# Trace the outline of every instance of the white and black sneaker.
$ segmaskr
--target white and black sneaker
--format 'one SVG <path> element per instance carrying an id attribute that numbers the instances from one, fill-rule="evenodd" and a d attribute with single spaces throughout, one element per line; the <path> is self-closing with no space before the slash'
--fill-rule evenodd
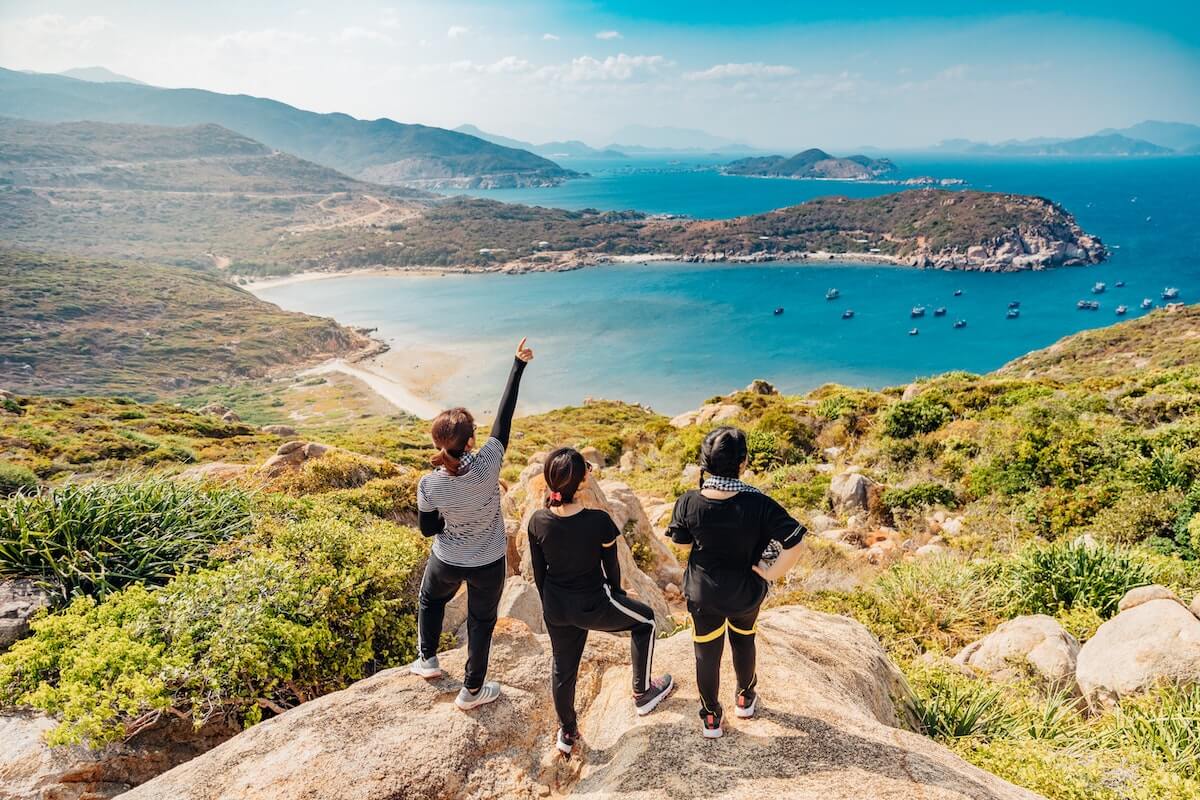
<path id="1" fill-rule="evenodd" d="M 706 711 L 702 709 L 700 714 L 702 725 L 702 734 L 704 738 L 714 739 L 723 737 L 723 713 L 719 711 L 715 713 Z"/>
<path id="2" fill-rule="evenodd" d="M 459 709 L 467 711 L 492 702 L 498 699 L 501 693 L 500 685 L 493 681 L 487 681 L 475 692 L 469 691 L 465 686 L 461 689 L 454 702 Z"/>
<path id="3" fill-rule="evenodd" d="M 557 736 L 556 747 L 558 751 L 568 757 L 571 755 L 579 736 L 578 732 L 572 733 L 567 733 L 560 727 Z"/>
<path id="4" fill-rule="evenodd" d="M 419 657 L 409 665 L 409 672 L 428 679 L 442 677 L 444 673 L 440 666 L 437 656 L 435 655 L 427 659 Z"/>
<path id="5" fill-rule="evenodd" d="M 734 710 L 737 718 L 747 719 L 753 717 L 755 713 L 758 697 L 756 691 L 752 688 L 739 692 L 737 696 L 736 705 Z"/>
<path id="6" fill-rule="evenodd" d="M 634 696 L 636 711 L 640 717 L 650 713 L 670 694 L 674 687 L 673 678 L 669 673 L 652 681 L 646 691 Z"/>

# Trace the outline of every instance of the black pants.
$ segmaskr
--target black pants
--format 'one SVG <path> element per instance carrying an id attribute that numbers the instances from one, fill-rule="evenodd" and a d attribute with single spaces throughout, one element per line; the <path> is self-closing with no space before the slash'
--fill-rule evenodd
<path id="1" fill-rule="evenodd" d="M 649 606 L 621 594 L 614 594 L 606 586 L 604 591 L 584 594 L 557 592 L 547 583 L 543 590 L 544 615 L 553 652 L 552 691 L 557 715 L 563 730 L 569 733 L 577 733 L 577 719 L 574 704 L 579 666 L 589 630 L 612 632 L 629 631 L 631 635 L 633 690 L 636 695 L 647 690 L 650 679 L 656 630 L 653 612 Z"/>
<path id="2" fill-rule="evenodd" d="M 754 688 L 756 681 L 756 649 L 755 642 L 756 622 L 760 609 L 759 605 L 737 615 L 726 615 L 706 611 L 689 601 L 688 609 L 693 621 L 693 637 L 696 662 L 697 683 L 704 713 L 721 714 L 721 706 L 719 700 L 720 670 L 726 632 L 730 642 L 739 692 Z"/>
<path id="3" fill-rule="evenodd" d="M 463 686 L 475 692 L 483 685 L 486 675 L 493 631 L 497 620 L 497 611 L 506 578 L 505 557 L 483 566 L 475 567 L 462 567 L 446 564 L 431 554 L 424 572 L 419 597 L 418 620 L 418 646 L 421 659 L 431 658 L 437 653 L 446 604 L 453 598 L 464 581 L 467 585 L 467 642 L 468 656 Z"/>

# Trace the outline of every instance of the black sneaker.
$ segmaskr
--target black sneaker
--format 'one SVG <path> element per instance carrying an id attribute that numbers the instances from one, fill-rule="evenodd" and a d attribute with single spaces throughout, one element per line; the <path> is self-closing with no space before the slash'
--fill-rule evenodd
<path id="1" fill-rule="evenodd" d="M 751 688 L 740 691 L 737 696 L 735 711 L 735 715 L 739 718 L 749 718 L 753 717 L 755 713 L 758 696 L 755 689 Z"/>
<path id="2" fill-rule="evenodd" d="M 563 755 L 570 756 L 579 737 L 578 732 L 572 733 L 567 733 L 560 727 L 557 736 L 556 747 Z"/>
<path id="3" fill-rule="evenodd" d="M 706 711 L 702 709 L 700 714 L 702 725 L 702 733 L 704 738 L 715 739 L 723 736 L 723 714 L 720 710 L 714 713 Z"/>
<path id="4" fill-rule="evenodd" d="M 655 709 L 671 692 L 674 686 L 673 679 L 669 673 L 652 681 L 646 691 L 634 696 L 636 711 L 639 716 L 647 715 Z"/>

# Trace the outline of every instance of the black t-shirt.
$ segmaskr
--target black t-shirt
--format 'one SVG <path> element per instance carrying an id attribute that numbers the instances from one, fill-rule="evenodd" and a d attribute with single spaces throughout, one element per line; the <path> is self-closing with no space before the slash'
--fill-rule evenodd
<path id="1" fill-rule="evenodd" d="M 615 591 L 620 591 L 620 570 L 617 555 L 617 540 L 621 535 L 608 513 L 595 509 L 584 509 L 570 516 L 563 517 L 543 508 L 533 514 L 527 527 L 535 580 L 538 590 L 544 592 L 546 586 L 566 592 L 600 591 L 606 582 Z"/>
<path id="2" fill-rule="evenodd" d="M 667 532 L 675 543 L 692 545 L 684 581 L 684 594 L 693 603 L 707 610 L 727 615 L 741 613 L 759 604 L 765 596 L 768 585 L 751 568 L 760 561 L 769 541 L 776 540 L 786 550 L 798 545 L 807 530 L 768 495 L 754 492 L 740 492 L 724 500 L 708 499 L 698 490 L 692 490 L 679 497 Z"/>

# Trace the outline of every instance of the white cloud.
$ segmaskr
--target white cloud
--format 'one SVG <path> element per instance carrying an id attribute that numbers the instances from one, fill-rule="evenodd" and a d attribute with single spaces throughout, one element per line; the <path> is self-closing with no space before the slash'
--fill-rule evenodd
<path id="1" fill-rule="evenodd" d="M 542 39 L 546 41 L 557 41 L 561 38 L 554 34 L 550 33 L 543 33 Z"/>
<path id="2" fill-rule="evenodd" d="M 424 72 L 436 72 L 445 71 L 450 73 L 465 74 L 516 74 L 528 72 L 533 68 L 532 64 L 526 60 L 515 56 L 507 56 L 491 63 L 482 64 L 469 60 L 462 60 L 444 64 L 424 64 L 419 69 Z"/>
<path id="3" fill-rule="evenodd" d="M 397 28 L 401 27 L 401 20 L 399 14 L 395 8 L 389 7 L 384 7 L 380 13 L 380 24 L 385 27 L 390 28 Z"/>
<path id="4" fill-rule="evenodd" d="M 685 73 L 684 77 L 689 80 L 719 80 L 757 78 L 759 79 L 789 77 L 797 74 L 797 70 L 791 66 L 767 64 L 760 62 L 750 63 L 728 63 L 715 65 L 705 70 Z"/>
<path id="5" fill-rule="evenodd" d="M 595 34 L 595 38 L 602 40 L 613 40 L 623 38 L 619 31 L 611 30 L 606 30 L 604 31 L 600 31 Z"/>
<path id="6" fill-rule="evenodd" d="M 70 20 L 61 14 L 43 14 L 38 16 L 19 20 L 0 26 L 0 34 L 7 40 L 29 46 L 44 39 L 70 49 L 79 49 L 90 45 L 97 34 L 105 33 L 116 27 L 107 18 L 97 15 L 88 16 L 74 20 Z"/>
<path id="7" fill-rule="evenodd" d="M 260 57 L 264 55 L 280 56 L 292 53 L 301 46 L 317 42 L 316 38 L 299 32 L 269 28 L 257 31 L 242 30 L 217 36 L 211 43 L 215 49 L 227 51 L 238 50 Z"/>
<path id="8" fill-rule="evenodd" d="M 336 44 L 349 44 L 357 42 L 376 42 L 386 44 L 392 44 L 394 40 L 388 35 L 380 32 L 357 26 L 350 26 L 344 28 L 332 37 L 332 41 Z"/>
<path id="9" fill-rule="evenodd" d="M 458 25 L 451 25 L 448 29 L 446 34 L 447 38 L 454 39 L 460 38 L 469 32 L 469 27 Z"/>
<path id="10" fill-rule="evenodd" d="M 939 80 L 960 80 L 966 77 L 969 69 L 968 64 L 958 64 L 947 68 L 938 73 L 935 78 Z"/>
<path id="11" fill-rule="evenodd" d="M 571 82 L 613 81 L 625 81 L 657 74 L 672 66 L 673 62 L 660 55 L 637 55 L 633 56 L 622 53 L 615 56 L 610 56 L 602 60 L 589 56 L 578 57 L 565 64 L 546 66 L 538 70 L 537 76 L 541 78 Z"/>

